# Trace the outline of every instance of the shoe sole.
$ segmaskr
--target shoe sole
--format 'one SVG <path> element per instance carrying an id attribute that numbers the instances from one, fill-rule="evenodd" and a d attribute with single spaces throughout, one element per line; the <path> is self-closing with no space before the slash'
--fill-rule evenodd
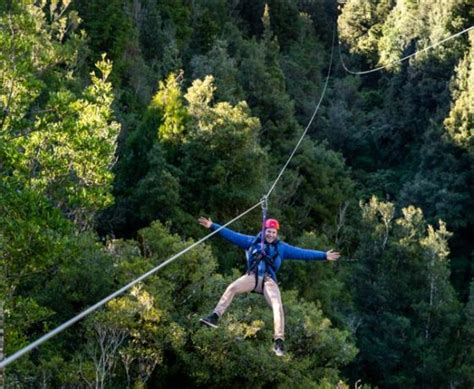
<path id="1" fill-rule="evenodd" d="M 200 319 L 200 322 L 203 323 L 203 324 L 213 328 L 218 328 L 218 326 L 204 319 Z"/>
<path id="2" fill-rule="evenodd" d="M 276 356 L 280 357 L 284 356 L 284 352 L 279 350 L 273 349 L 273 353 L 274 352 Z"/>

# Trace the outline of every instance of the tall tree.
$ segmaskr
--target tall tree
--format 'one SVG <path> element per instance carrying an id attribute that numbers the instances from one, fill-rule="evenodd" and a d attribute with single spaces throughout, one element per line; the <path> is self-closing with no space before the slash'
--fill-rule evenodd
<path id="1" fill-rule="evenodd" d="M 323 78 L 321 72 L 322 66 L 327 66 L 326 59 L 328 57 L 321 54 L 326 52 L 315 34 L 315 27 L 309 15 L 301 13 L 297 16 L 298 24 L 298 33 L 285 50 L 282 50 L 282 55 L 280 61 L 281 67 L 284 74 L 288 93 L 295 103 L 295 114 L 301 126 L 306 126 L 316 106 L 316 102 L 323 87 Z"/>
<path id="2" fill-rule="evenodd" d="M 0 30 L 2 46 L 0 66 L 0 99 L 3 111 L 0 121 L 0 167 L 1 251 L 0 255 L 2 307 L 6 313 L 4 324 L 5 350 L 9 353 L 26 344 L 30 335 L 47 327 L 46 322 L 54 312 L 38 295 L 35 285 L 63 263 L 74 231 L 90 228 L 96 211 L 110 202 L 110 188 L 112 177 L 109 168 L 113 162 L 118 125 L 113 121 L 111 107 L 113 96 L 107 77 L 111 69 L 111 63 L 103 58 L 97 65 L 101 74 L 92 73 L 88 86 L 84 88 L 79 57 L 84 54 L 84 37 L 76 31 L 79 20 L 76 12 L 68 10 L 69 2 L 11 2 L 0 14 L 0 25 L 7 27 Z M 32 363 L 25 360 L 14 369 L 21 371 L 21 366 L 32 369 Z M 12 385 L 16 372 L 12 371 Z"/>
<path id="3" fill-rule="evenodd" d="M 228 50 L 229 42 L 221 40 L 216 40 L 210 51 L 204 55 L 195 55 L 191 61 L 192 69 L 193 67 L 192 79 L 202 79 L 209 75 L 213 75 L 216 88 L 214 98 L 218 101 L 227 101 L 232 104 L 234 104 L 243 99 L 243 91 L 237 79 L 238 71 L 235 58 L 230 57 Z"/>
<path id="4" fill-rule="evenodd" d="M 100 215 L 100 229 L 103 234 L 112 234 L 116 236 L 128 236 L 155 219 L 163 219 L 172 215 L 179 201 L 179 171 L 171 165 L 179 160 L 178 146 L 186 134 L 187 130 L 188 114 L 183 101 L 180 83 L 180 77 L 172 72 L 165 81 L 160 81 L 158 90 L 152 99 L 141 120 L 137 121 L 136 126 L 129 128 L 120 147 L 117 164 L 115 168 L 117 176 L 114 185 L 114 194 L 117 199 L 114 205 Z"/>
<path id="5" fill-rule="evenodd" d="M 50 12 L 51 24 L 40 6 L 27 2 L 13 8 L 10 13 L 2 16 L 2 23 L 11 27 L 0 32 L 4 43 L 2 53 L 6 58 L 1 62 L 2 82 L 1 98 L 6 113 L 1 122 L 2 150 L 4 158 L 3 171 L 19 178 L 26 187 L 42 192 L 69 217 L 84 228 L 91 224 L 94 213 L 111 201 L 109 191 L 112 178 L 109 170 L 113 162 L 118 126 L 113 120 L 111 107 L 113 96 L 110 83 L 106 80 L 111 70 L 111 63 L 103 59 L 97 64 L 101 75 L 91 74 L 91 86 L 80 91 L 78 75 L 74 74 L 81 41 L 78 34 L 69 31 L 77 22 L 77 16 L 74 12 L 67 14 L 66 8 L 58 9 L 51 7 Z"/>
<path id="6" fill-rule="evenodd" d="M 110 190 L 113 176 L 109 170 L 114 162 L 114 154 L 119 125 L 113 121 L 111 107 L 113 96 L 110 83 L 106 81 L 111 69 L 111 63 L 104 60 L 97 65 L 102 74 L 98 76 L 92 73 L 92 82 L 79 97 L 64 88 L 51 93 L 45 108 L 45 113 L 36 116 L 30 133 L 17 139 L 15 143 L 24 150 L 22 164 L 17 167 L 17 172 L 29 179 L 28 187 L 43 193 L 83 230 L 90 226 L 97 211 L 111 203 Z"/>
<path id="7" fill-rule="evenodd" d="M 351 0 L 344 3 L 341 13 L 338 20 L 339 39 L 348 45 L 351 53 L 367 55 L 373 61 L 377 51 L 377 43 L 381 36 L 381 28 L 383 23 L 395 1 L 386 0 L 381 2 L 375 1 L 367 1 L 361 2 L 357 0 Z"/>
<path id="8" fill-rule="evenodd" d="M 261 196 L 266 175 L 266 156 L 258 143 L 259 120 L 251 114 L 246 102 L 242 101 L 233 106 L 227 102 L 212 103 L 215 89 L 213 77 L 208 75 L 204 80 L 195 80 L 185 95 L 188 105 L 188 111 L 191 118 L 191 131 L 182 147 L 184 156 L 182 164 L 183 178 L 183 197 L 190 206 L 188 212 L 194 214 L 203 211 L 215 213 L 220 220 L 225 220 L 256 202 Z"/>
<path id="9" fill-rule="evenodd" d="M 293 115 L 294 111 L 293 103 L 287 94 L 284 74 L 279 63 L 280 51 L 278 42 L 271 29 L 270 16 L 270 9 L 266 6 L 262 17 L 263 31 L 262 38 L 258 41 L 254 39 L 242 42 L 238 54 L 239 81 L 245 91 L 245 98 L 255 116 L 259 117 L 262 125 L 261 136 L 262 147 L 272 150 L 271 154 L 279 163 L 289 152 L 289 141 L 294 140 L 299 127 Z"/>
<path id="10" fill-rule="evenodd" d="M 456 69 L 456 73 L 453 79 L 451 87 L 452 93 L 452 101 L 453 101 L 449 115 L 444 122 L 449 138 L 457 145 L 464 149 L 472 156 L 474 155 L 474 105 L 472 102 L 474 99 L 474 33 L 471 29 L 469 33 L 469 47 Z"/>
<path id="11" fill-rule="evenodd" d="M 411 206 L 402 210 L 402 216 L 395 219 L 395 208 L 393 204 L 372 198 L 368 203 L 362 205 L 363 227 L 360 231 L 360 245 L 355 255 L 358 261 L 351 280 L 353 287 L 356 310 L 361 322 L 356 334 L 361 352 L 358 357 L 357 366 L 359 375 L 373 384 L 387 386 L 424 386 L 453 384 L 456 378 L 453 372 L 455 361 L 455 332 L 459 324 L 459 305 L 449 280 L 447 239 L 450 235 L 442 221 L 438 230 L 426 225 L 421 210 Z"/>

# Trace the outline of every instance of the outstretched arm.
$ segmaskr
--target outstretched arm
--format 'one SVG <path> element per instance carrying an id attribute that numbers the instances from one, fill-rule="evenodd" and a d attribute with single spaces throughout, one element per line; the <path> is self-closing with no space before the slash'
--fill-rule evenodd
<path id="1" fill-rule="evenodd" d="M 255 239 L 255 237 L 238 233 L 228 228 L 223 228 L 217 233 L 221 236 L 232 243 L 244 249 L 248 249 L 251 245 Z M 214 231 L 220 227 L 220 224 L 214 223 L 209 219 L 201 216 L 198 220 L 199 224 L 200 224 L 206 228 L 210 229 Z"/>
<path id="2" fill-rule="evenodd" d="M 284 243 L 282 244 L 283 248 L 283 259 L 290 259 L 313 260 L 331 260 L 329 261 L 337 260 L 340 256 L 339 252 L 336 252 L 332 250 L 325 252 L 317 250 L 304 249 Z"/>

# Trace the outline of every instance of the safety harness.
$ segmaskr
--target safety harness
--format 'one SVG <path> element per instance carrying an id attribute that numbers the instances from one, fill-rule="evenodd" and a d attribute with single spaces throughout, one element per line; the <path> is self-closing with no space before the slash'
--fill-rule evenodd
<path id="1" fill-rule="evenodd" d="M 247 274 L 249 275 L 253 273 L 255 274 L 255 285 L 253 291 L 257 288 L 258 284 L 259 274 L 259 266 L 262 261 L 265 265 L 265 273 L 263 274 L 262 287 L 262 292 L 264 287 L 265 277 L 269 268 L 274 275 L 276 271 L 275 264 L 276 257 L 277 259 L 279 255 L 278 248 L 278 240 L 270 244 L 268 243 L 263 243 L 263 249 L 262 246 L 262 242 L 265 238 L 259 234 L 246 253 L 247 255 Z M 270 252 L 273 251 L 273 255 L 268 255 L 266 251 Z M 271 245 L 274 248 L 271 251 Z"/>
<path id="2" fill-rule="evenodd" d="M 254 241 L 246 252 L 247 258 L 247 274 L 249 275 L 253 273 L 255 274 L 255 285 L 253 291 L 257 288 L 259 276 L 259 266 L 262 261 L 265 263 L 265 273 L 263 274 L 262 285 L 262 293 L 264 288 L 265 276 L 267 273 L 267 269 L 271 269 L 274 275 L 276 271 L 275 264 L 275 259 L 279 256 L 278 247 L 278 240 L 276 240 L 270 244 L 265 242 L 265 225 L 268 205 L 266 196 L 264 196 L 262 200 L 262 230 L 260 234 L 256 236 Z M 273 246 L 273 255 L 268 255 L 266 251 L 271 252 L 271 246 Z"/>

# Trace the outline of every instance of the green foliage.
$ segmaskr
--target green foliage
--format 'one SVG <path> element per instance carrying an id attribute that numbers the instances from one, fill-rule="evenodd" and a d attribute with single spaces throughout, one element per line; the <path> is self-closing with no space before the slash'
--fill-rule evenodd
<path id="1" fill-rule="evenodd" d="M 440 41 L 451 34 L 451 25 L 456 24 L 458 28 L 462 26 L 462 18 L 457 13 L 462 1 L 456 0 L 451 0 L 441 4 L 425 1 L 415 2 L 406 0 L 362 1 L 354 0 L 346 3 L 342 9 L 342 13 L 338 21 L 340 37 L 343 42 L 349 45 L 349 52 L 366 55 L 374 61 L 375 56 L 379 56 L 378 63 L 390 69 L 399 69 L 397 61 L 407 53 L 403 52 L 412 45 L 418 50 Z M 437 48 L 434 53 L 419 55 L 413 62 L 426 60 L 430 56 L 447 59 L 457 48 L 455 43 L 453 47 Z M 416 44 L 411 43 L 413 39 L 417 39 Z"/>
<path id="2" fill-rule="evenodd" d="M 89 334 L 87 342 L 75 358 L 83 359 L 86 364 L 86 375 L 82 374 L 84 381 L 92 380 L 95 374 L 99 374 L 103 382 L 109 381 L 114 371 L 125 373 L 126 383 L 136 385 L 145 383 L 157 367 L 160 370 L 166 367 L 165 354 L 184 347 L 188 335 L 183 325 L 187 323 L 186 312 L 195 309 L 196 304 L 202 302 L 202 290 L 206 281 L 215 269 L 215 261 L 209 249 L 201 247 L 199 251 L 195 250 L 185 255 L 158 275 L 151 276 L 144 283 L 134 287 L 126 295 L 108 303 L 107 308 L 88 319 L 86 326 Z M 140 232 L 140 236 L 142 256 L 135 246 L 127 242 L 111 241 L 108 250 L 117 261 L 118 270 L 117 275 L 123 283 L 149 270 L 152 263 L 156 264 L 193 243 L 192 241 L 183 242 L 175 235 L 171 235 L 163 225 L 157 222 Z M 125 371 L 117 370 L 120 362 Z"/>
<path id="3" fill-rule="evenodd" d="M 105 1 L 103 0 L 94 0 L 92 1 L 77 1 L 72 4 L 74 6 L 83 20 L 82 26 L 87 32 L 89 39 L 89 46 L 93 54 L 108 52 L 114 61 L 119 60 L 127 40 L 127 36 L 131 33 L 132 27 L 130 18 L 124 11 L 124 2 L 120 0 Z M 96 61 L 99 57 L 95 57 L 92 61 Z"/>
<path id="4" fill-rule="evenodd" d="M 192 304 L 193 300 L 187 300 L 188 296 L 197 294 L 206 280 L 214 271 L 216 266 L 214 259 L 209 248 L 201 247 L 186 254 L 182 257 L 181 261 L 177 261 L 168 266 L 161 279 L 168 281 L 171 288 L 170 295 L 177 304 L 183 303 Z M 172 235 L 160 222 L 155 222 L 149 227 L 140 231 L 141 249 L 145 256 L 153 259 L 156 263 L 164 261 L 165 259 L 191 245 L 193 240 L 183 241 L 176 235 Z M 199 299 L 199 293 L 194 297 Z"/>
<path id="5" fill-rule="evenodd" d="M 290 221 L 286 230 L 288 235 L 296 237 L 303 230 L 311 229 L 324 224 L 334 224 L 336 216 L 341 205 L 350 198 L 353 192 L 353 184 L 345 167 L 341 156 L 327 149 L 325 145 L 306 140 L 301 144 L 299 152 L 295 156 L 291 165 L 291 170 L 286 171 L 286 175 L 281 185 L 282 189 L 276 190 L 277 202 L 291 204 L 283 213 L 284 217 Z"/>
<path id="6" fill-rule="evenodd" d="M 11 29 L 2 29 L 1 36 L 6 49 L 2 54 L 8 56 L 1 62 L 3 86 L 0 94 L 4 111 L 9 113 L 2 118 L 1 138 L 10 144 L 1 150 L 6 159 L 4 169 L 19 178 L 31 189 L 42 192 L 80 226 L 85 227 L 89 225 L 95 212 L 110 202 L 109 190 L 112 178 L 109 169 L 113 161 L 118 124 L 113 122 L 111 106 L 113 99 L 111 85 L 106 81 L 111 69 L 111 63 L 103 59 L 96 64 L 102 75 L 91 74 L 91 85 L 81 92 L 75 92 L 76 81 L 74 71 L 80 39 L 74 34 L 65 34 L 77 20 L 77 14 L 64 15 L 65 9 L 59 8 L 60 14 L 51 13 L 52 23 L 48 24 L 43 9 L 33 4 L 19 7 L 8 16 L 2 15 L 2 23 L 9 24 Z M 61 43 L 67 36 L 66 44 Z M 15 34 L 17 28 L 21 33 Z"/>
<path id="7" fill-rule="evenodd" d="M 183 147 L 182 178 L 183 196 L 191 214 L 196 214 L 202 210 L 215 212 L 219 220 L 225 220 L 236 213 L 236 209 L 243 209 L 256 200 L 261 194 L 266 171 L 266 160 L 265 155 L 259 145 L 257 136 L 260 125 L 258 119 L 252 116 L 246 102 L 240 102 L 233 106 L 226 102 L 212 104 L 213 94 L 215 89 L 212 76 L 208 76 L 203 80 L 196 80 L 186 93 L 185 97 L 188 102 L 188 111 L 191 117 L 191 125 L 192 131 Z"/>
<path id="8" fill-rule="evenodd" d="M 468 189 L 471 175 L 470 170 L 471 156 L 451 141 L 449 132 L 442 128 L 441 123 L 432 123 L 422 134 L 423 143 L 415 159 L 419 165 L 407 173 L 399 197 L 403 205 L 413 202 L 422 207 L 430 223 L 434 222 L 439 218 L 444 219 L 455 233 L 461 228 L 472 223 L 469 210 L 473 207 L 472 198 Z M 443 116 L 440 121 L 446 118 Z M 446 119 L 445 123 L 450 120 Z"/>
<path id="9" fill-rule="evenodd" d="M 66 264 L 41 281 L 48 287 L 42 290 L 41 285 L 34 285 L 35 292 L 44 303 L 52 307 L 57 313 L 57 320 L 66 320 L 75 314 L 79 310 L 93 304 L 105 296 L 114 286 L 114 278 L 116 273 L 112 259 L 94 234 L 88 233 L 83 233 L 76 236 L 68 236 L 67 244 L 64 250 L 64 258 L 68 258 Z"/>
<path id="10" fill-rule="evenodd" d="M 40 325 L 44 328 L 43 323 L 54 314 L 52 311 L 44 306 L 40 306 L 32 297 L 23 297 L 19 296 L 9 303 L 5 309 L 5 316 L 6 320 L 5 333 L 7 337 L 6 350 L 6 354 L 8 355 L 17 350 L 28 345 L 28 339 L 26 335 L 31 328 Z"/>
<path id="11" fill-rule="evenodd" d="M 168 340 L 166 335 L 173 336 L 175 342 L 179 343 L 183 333 L 182 329 L 167 322 L 166 311 L 157 307 L 153 297 L 140 287 L 135 287 L 130 291 L 130 295 L 108 302 L 107 310 L 99 313 L 90 319 L 88 324 L 90 333 L 89 342 L 86 346 L 87 353 L 93 358 L 95 370 L 102 375 L 101 379 L 105 382 L 114 370 L 115 366 L 120 360 L 124 366 L 127 378 L 127 384 L 144 384 L 149 378 L 154 369 L 163 363 L 163 350 Z M 167 334 L 166 328 L 171 328 L 171 333 Z"/>
<path id="12" fill-rule="evenodd" d="M 465 229 L 471 226 L 472 197 L 469 193 L 472 161 L 469 152 L 469 109 L 465 99 L 469 97 L 469 47 L 464 36 L 425 52 L 400 65 L 400 71 L 392 75 L 376 73 L 372 76 L 365 76 L 353 83 L 349 83 L 351 76 L 335 82 L 328 112 L 323 114 L 329 118 L 322 128 L 331 145 L 341 150 L 363 188 L 363 195 L 368 198 L 372 193 L 399 202 L 400 206 L 415 204 L 422 208 L 429 223 L 434 223 L 440 218 L 446 221 L 454 236 L 450 243 L 454 268 L 452 279 L 463 299 L 467 296 L 468 284 L 471 277 L 470 262 L 471 245 L 465 241 Z M 441 40 L 469 25 L 469 14 L 464 1 L 454 1 L 443 5 L 399 2 L 393 2 L 394 14 L 384 20 L 383 32 L 390 35 L 385 38 L 387 58 L 402 49 L 404 41 L 410 33 L 416 34 L 416 41 L 408 44 L 403 54 L 407 54 Z M 342 19 L 351 17 L 351 13 L 346 13 L 347 2 L 343 9 Z M 352 69 L 365 69 L 370 66 L 353 64 Z M 361 8 L 369 3 L 353 2 L 353 6 Z M 399 48 L 393 52 L 388 49 L 389 45 Z M 351 43 L 356 46 L 360 39 Z M 447 86 L 450 82 L 451 96 Z"/>
<path id="13" fill-rule="evenodd" d="M 139 182 L 135 190 L 134 199 L 138 207 L 140 218 L 145 221 L 150 222 L 154 220 L 166 220 L 176 216 L 176 205 L 179 204 L 180 196 L 180 184 L 177 178 L 178 171 L 167 163 L 161 150 L 157 143 L 149 153 L 149 163 L 150 169 L 143 179 Z"/>
<path id="14" fill-rule="evenodd" d="M 270 28 L 274 33 L 277 38 L 281 48 L 284 51 L 291 47 L 293 41 L 297 40 L 301 33 L 301 27 L 297 5 L 293 2 L 279 1 L 269 1 L 265 3 L 264 13 L 262 20 L 264 24 L 264 39 Z"/>
<path id="15" fill-rule="evenodd" d="M 394 2 L 390 0 L 378 1 L 366 1 L 350 0 L 345 3 L 338 21 L 339 38 L 343 42 L 348 44 L 351 53 L 374 55 L 377 49 L 377 42 L 381 35 L 381 27 L 384 20 L 393 6 Z"/>
<path id="16" fill-rule="evenodd" d="M 77 14 L 71 13 L 64 14 L 64 8 L 61 12 L 62 16 L 54 19 L 51 25 L 47 23 L 45 14 L 40 7 L 29 1 L 24 4 L 15 4 L 6 12 L 0 14 L 0 22 L 5 28 L 0 29 L 0 42 L 2 49 L 0 56 L 0 73 L 2 81 L 0 85 L 0 104 L 1 110 L 0 129 L 2 157 L 2 167 L 10 171 L 17 167 L 11 165 L 18 162 L 21 156 L 15 145 L 19 137 L 25 136 L 31 132 L 35 114 L 42 109 L 43 96 L 48 88 L 56 86 L 62 77 L 66 79 L 76 64 L 76 55 L 82 40 L 74 31 L 77 21 Z M 61 41 L 65 38 L 65 29 L 72 31 L 66 35 L 68 39 L 64 45 Z"/>
<path id="17" fill-rule="evenodd" d="M 227 101 L 234 104 L 243 99 L 243 92 L 240 85 L 237 80 L 238 70 L 236 66 L 236 60 L 230 57 L 228 51 L 228 43 L 217 39 L 211 50 L 205 55 L 195 55 L 191 61 L 193 69 L 192 79 L 203 79 L 208 75 L 214 76 L 214 81 L 216 88 L 214 95 L 215 101 Z"/>
<path id="18" fill-rule="evenodd" d="M 176 30 L 176 35 L 179 48 L 185 45 L 191 33 L 191 29 L 189 25 L 189 20 L 191 11 L 189 4 L 187 4 L 182 0 L 174 1 L 176 0 L 166 0 L 159 3 L 159 10 L 163 16 L 164 21 L 169 20 L 173 25 Z"/>
<path id="19" fill-rule="evenodd" d="M 388 65 L 392 68 L 396 68 L 400 65 L 393 63 L 403 56 L 403 51 L 407 46 L 413 36 L 414 37 L 419 29 L 418 23 L 421 19 L 413 17 L 417 12 L 417 4 L 409 0 L 407 1 L 400 1 L 396 2 L 382 25 L 381 31 L 382 35 L 377 43 L 377 48 L 380 54 L 380 58 L 379 62 L 384 65 Z"/>
<path id="20" fill-rule="evenodd" d="M 386 385 L 427 385 L 453 382 L 455 375 L 449 374 L 455 361 L 441 350 L 455 350 L 455 334 L 459 321 L 459 306 L 449 281 L 447 240 L 450 235 L 442 221 L 438 230 L 426 225 L 421 210 L 411 206 L 402 210 L 402 216 L 396 219 L 393 204 L 373 198 L 367 203 L 362 205 L 363 227 L 360 231 L 360 244 L 356 255 L 358 262 L 351 277 L 355 306 L 361 324 L 357 330 L 358 344 L 361 351 L 356 364 L 359 374 L 370 382 L 377 382 Z"/>
<path id="21" fill-rule="evenodd" d="M 470 288 L 470 293 L 468 302 L 464 308 L 463 314 L 464 318 L 464 322 L 462 334 L 462 342 L 463 346 L 462 357 L 462 362 L 460 370 L 461 385 L 468 386 L 472 385 L 474 382 L 474 374 L 471 368 L 474 362 L 474 350 L 473 346 L 474 334 L 472 323 L 474 319 L 474 281 L 471 281 Z"/>
<path id="22" fill-rule="evenodd" d="M 287 321 L 287 341 L 288 355 L 280 360 L 271 353 L 272 313 L 260 295 L 249 294 L 236 299 L 229 313 L 223 318 L 221 326 L 215 331 L 199 326 L 198 317 L 214 303 L 230 280 L 214 274 L 217 263 L 209 247 L 201 246 L 186 254 L 121 297 L 109 302 L 106 308 L 90 317 L 82 326 L 85 341 L 75 352 L 74 358 L 69 362 L 56 361 L 64 366 L 61 376 L 44 360 L 42 365 L 56 382 L 75 384 L 83 383 L 110 384 L 125 382 L 129 385 L 143 385 L 152 378 L 185 382 L 189 385 L 228 385 L 258 382 L 259 387 L 274 384 L 286 386 L 297 379 L 310 387 L 326 387 L 341 380 L 340 369 L 354 357 L 356 351 L 348 333 L 333 327 L 330 322 L 314 304 L 297 299 L 294 292 L 284 293 Z M 170 234 L 167 228 L 157 222 L 140 232 L 140 252 L 132 242 L 112 241 L 107 245 L 108 256 L 115 261 L 114 272 L 119 282 L 135 277 L 193 243 L 182 241 L 178 236 Z M 247 368 L 258 362 L 262 369 Z"/>
<path id="23" fill-rule="evenodd" d="M 321 67 L 327 63 L 326 57 L 321 54 L 325 51 L 316 37 L 313 24 L 311 20 L 307 14 L 298 14 L 298 22 L 301 26 L 298 36 L 294 38 L 289 46 L 282 54 L 280 62 L 282 70 L 285 76 L 287 91 L 295 103 L 295 114 L 301 126 L 306 125 L 315 108 L 317 99 L 322 90 L 323 82 Z"/>
<path id="24" fill-rule="evenodd" d="M 312 387 L 318 387 L 317 383 L 325 379 L 335 384 L 338 380 L 338 365 L 353 358 L 356 349 L 348 342 L 347 333 L 334 329 L 318 308 L 312 304 L 298 301 L 294 293 L 283 294 L 286 308 L 287 326 L 287 342 L 288 353 L 283 359 L 277 359 L 270 353 L 272 325 L 271 310 L 264 305 L 261 296 L 249 295 L 241 297 L 236 301 L 218 329 L 210 334 L 208 329 L 200 329 L 192 335 L 193 348 L 199 357 L 194 359 L 188 353 L 185 360 L 196 384 L 228 385 L 238 383 L 245 386 L 251 383 L 263 388 L 267 385 L 290 386 L 295 379 Z M 249 368 L 257 364 L 262 367 L 258 369 Z"/>
<path id="25" fill-rule="evenodd" d="M 225 12 L 222 1 L 216 1 L 214 7 L 210 4 L 206 7 L 198 8 L 194 11 L 193 35 L 191 41 L 191 45 L 193 45 L 193 52 L 199 54 L 207 52 L 213 45 L 213 43 L 218 35 L 220 27 L 218 23 L 222 23 L 221 19 L 225 17 Z"/>
<path id="26" fill-rule="evenodd" d="M 135 123 L 136 127 L 129 129 L 121 148 L 115 170 L 117 175 L 114 192 L 118 199 L 114 205 L 101 214 L 100 222 L 106 233 L 123 236 L 125 231 L 133 227 L 135 231 L 155 219 L 165 219 L 175 214 L 175 207 L 179 200 L 179 171 L 168 163 L 167 159 L 174 163 L 179 156 L 177 151 L 187 132 L 188 113 L 183 104 L 177 77 L 172 73 L 166 82 L 160 82 L 160 88 L 149 105 L 140 122 Z"/>
<path id="27" fill-rule="evenodd" d="M 52 206 L 41 193 L 24 188 L 12 179 L 3 178 L 1 183 L 0 218 L 1 254 L 0 266 L 2 270 L 0 280 L 2 299 L 5 303 L 5 342 L 7 355 L 25 346 L 63 320 L 69 319 L 77 308 L 95 302 L 107 289 L 107 282 L 103 282 L 103 277 L 111 273 L 106 270 L 105 261 L 98 255 L 101 249 L 96 240 L 88 235 L 77 234 L 74 230 L 74 226 L 63 217 L 60 211 Z M 27 357 L 9 369 L 8 382 L 26 382 L 44 373 L 43 377 L 57 374 L 56 367 L 62 363 L 63 355 L 70 350 L 66 347 L 60 352 L 55 342 L 43 348 L 45 360 L 36 365 L 33 357 Z M 49 365 L 46 361 L 49 357 L 58 363 Z"/>
<path id="28" fill-rule="evenodd" d="M 303 143 L 270 198 L 270 215 L 281 219 L 283 238 L 305 247 L 341 250 L 345 257 L 337 263 L 286 262 L 280 275 L 287 320 L 286 357 L 278 359 L 271 353 L 272 313 L 260 296 L 251 294 L 237 298 L 216 332 L 199 326 L 198 317 L 211 311 L 227 284 L 244 268 L 243 252 L 218 239 L 192 250 L 88 318 L 12 364 L 7 371 L 7 386 L 84 387 L 208 386 L 307 387 L 324 388 L 357 386 L 358 381 L 380 387 L 472 387 L 472 268 L 472 103 L 472 38 L 460 37 L 396 66 L 391 62 L 472 25 L 472 6 L 470 0 L 295 1 L 278 0 L 200 1 L 111 0 L 39 1 L 0 1 L 0 297 L 5 304 L 5 342 L 7 355 L 179 252 L 206 233 L 195 220 L 202 214 L 224 223 L 257 202 L 283 165 L 314 108 L 326 73 L 335 16 L 346 61 L 354 70 L 389 64 L 386 71 L 362 77 L 347 76 L 336 64 L 322 108 Z M 254 211 L 232 227 L 246 233 L 257 233 L 261 215 Z M 99 220 L 99 233 L 109 236 L 99 241 L 93 230 L 95 215 L 107 205 Z M 369 200 L 358 213 L 353 204 L 376 195 L 391 201 Z M 450 278 L 466 307 L 456 301 Z M 113 237 L 133 237 L 127 242 Z"/>
<path id="29" fill-rule="evenodd" d="M 265 33 L 260 41 L 251 40 L 242 42 L 238 55 L 239 61 L 239 81 L 245 91 L 245 99 L 248 103 L 254 115 L 260 118 L 262 124 L 261 137 L 263 147 L 271 151 L 271 155 L 275 157 L 277 161 L 281 161 L 283 155 L 287 155 L 289 151 L 288 141 L 293 140 L 298 128 L 297 123 L 293 116 L 293 104 L 286 92 L 284 75 L 279 63 L 279 46 L 267 22 Z"/>
<path id="30" fill-rule="evenodd" d="M 162 123 L 158 129 L 158 137 L 162 142 L 181 143 L 184 139 L 186 135 L 186 128 L 187 112 L 184 106 L 177 76 L 171 72 L 165 83 L 161 82 L 159 84 L 159 90 L 153 99 L 150 105 L 150 108 L 159 112 L 158 114 L 163 118 Z"/>
<path id="31" fill-rule="evenodd" d="M 474 153 L 474 106 L 472 102 L 474 98 L 474 35 L 471 30 L 470 35 L 470 47 L 457 67 L 456 76 L 453 80 L 452 85 L 452 91 L 453 103 L 449 115 L 444 122 L 448 135 L 453 142 L 463 148 L 472 156 Z"/>
<path id="32" fill-rule="evenodd" d="M 24 163 L 18 167 L 19 171 L 27 172 L 32 178 L 29 186 L 44 193 L 80 226 L 89 226 L 96 211 L 111 203 L 110 193 L 112 178 L 110 168 L 113 162 L 116 139 L 119 127 L 118 123 L 112 121 L 111 105 L 113 98 L 110 84 L 106 81 L 111 69 L 111 63 L 104 59 L 96 65 L 101 72 L 100 76 L 91 74 L 92 84 L 86 88 L 81 97 L 77 97 L 69 91 L 63 90 L 51 94 L 47 106 L 49 112 L 37 116 L 31 134 L 26 138 L 19 139 L 19 146 L 24 149 Z"/>
<path id="33" fill-rule="evenodd" d="M 350 271 L 350 268 L 344 264 L 337 264 L 325 262 L 285 261 L 278 275 L 279 281 L 283 288 L 297 291 L 302 300 L 315 303 L 333 322 L 343 325 L 348 320 L 346 314 L 351 304 L 351 296 L 345 285 L 345 279 Z M 326 251 L 335 246 L 323 232 L 319 231 L 313 231 L 311 232 L 305 232 L 299 240 L 294 243 L 301 247 Z"/>
<path id="34" fill-rule="evenodd" d="M 341 79 L 335 79 L 332 87 L 328 92 L 328 100 L 327 107 L 322 107 L 323 112 L 319 121 L 320 127 L 318 136 L 327 139 L 332 148 L 343 152 L 349 166 L 366 171 L 372 171 L 377 167 L 377 163 L 381 153 L 384 153 L 385 145 L 377 145 L 376 141 L 379 136 L 378 132 L 388 132 L 389 128 L 385 118 L 379 119 L 383 113 L 378 109 L 383 101 L 378 91 L 367 91 L 362 88 L 362 81 L 358 77 L 349 76 Z"/>
<path id="35" fill-rule="evenodd" d="M 1 193 L 0 200 L 0 221 L 2 241 L 2 278 L 6 277 L 8 282 L 6 294 L 10 295 L 18 286 L 23 278 L 29 274 L 42 271 L 49 266 L 53 265 L 61 255 L 63 248 L 62 231 L 71 231 L 71 226 L 62 218 L 60 213 L 49 204 L 41 194 L 27 189 L 20 190 L 13 180 L 2 179 L 0 186 Z"/>

